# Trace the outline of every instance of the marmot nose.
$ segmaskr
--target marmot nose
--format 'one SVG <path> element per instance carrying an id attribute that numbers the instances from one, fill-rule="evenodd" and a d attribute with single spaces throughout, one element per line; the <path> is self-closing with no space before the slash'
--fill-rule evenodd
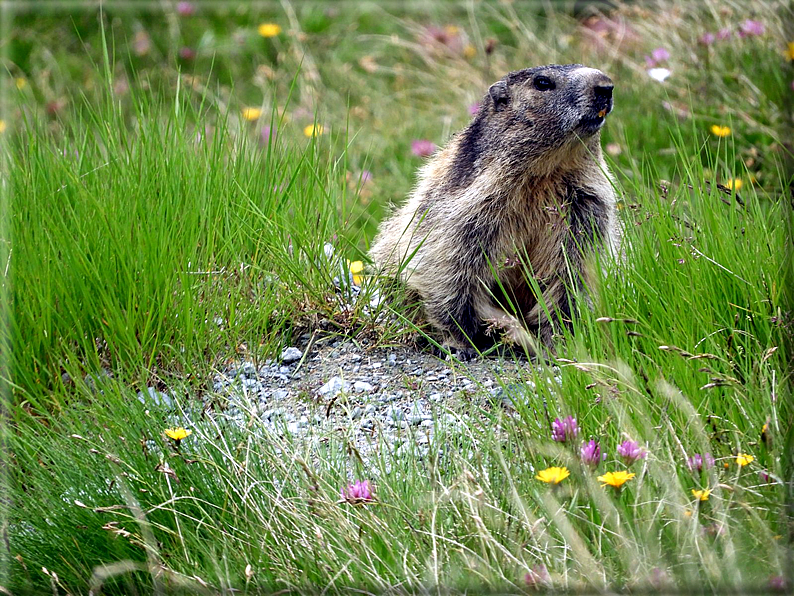
<path id="1" fill-rule="evenodd" d="M 614 85 L 610 83 L 603 82 L 595 85 L 594 90 L 596 99 L 611 99 Z"/>

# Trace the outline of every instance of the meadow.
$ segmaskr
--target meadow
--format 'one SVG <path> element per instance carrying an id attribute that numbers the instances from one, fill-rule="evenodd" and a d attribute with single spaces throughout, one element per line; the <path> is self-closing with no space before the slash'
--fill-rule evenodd
<path id="1" fill-rule="evenodd" d="M 118 3 L 4 7 L 0 128 L 3 186 L 0 231 L 3 318 L 0 375 L 4 399 L 1 591 L 12 594 L 259 593 L 618 591 L 717 593 L 791 590 L 794 564 L 791 244 L 794 137 L 794 13 L 786 2 L 628 3 L 588 14 L 579 3 L 505 1 L 435 3 Z M 425 332 L 398 302 L 365 309 L 380 282 L 365 276 L 352 308 L 341 308 L 335 277 L 365 256 L 380 219 L 410 191 L 417 168 L 470 119 L 489 84 L 513 70 L 546 63 L 581 63 L 604 70 L 615 81 L 615 107 L 602 133 L 602 145 L 616 180 L 625 240 L 623 263 L 605 263 L 589 308 L 583 307 L 552 362 L 522 365 L 523 379 L 537 387 L 513 412 L 472 399 L 470 424 L 449 428 L 438 425 L 428 454 L 383 448 L 380 458 L 364 462 L 341 431 L 300 440 L 287 433 L 266 436 L 253 410 L 244 429 L 216 424 L 210 413 L 186 437 L 172 431 L 173 411 L 140 403 L 138 392 L 154 386 L 174 395 L 182 412 L 212 395 L 211 374 L 230 363 L 272 360 L 306 333 L 343 338 L 371 349 L 415 345 Z"/>

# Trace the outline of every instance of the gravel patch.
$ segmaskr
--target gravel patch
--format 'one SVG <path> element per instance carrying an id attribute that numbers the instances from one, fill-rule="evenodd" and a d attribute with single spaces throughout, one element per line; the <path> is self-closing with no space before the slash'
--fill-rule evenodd
<path id="1" fill-rule="evenodd" d="M 441 429 L 453 433 L 494 407 L 505 407 L 509 412 L 520 402 L 533 402 L 541 411 L 543 406 L 531 383 L 526 382 L 528 362 L 497 359 L 485 359 L 462 363 L 446 361 L 427 353 L 405 347 L 371 348 L 364 343 L 330 338 L 316 341 L 307 353 L 305 347 L 285 346 L 277 359 L 257 364 L 246 361 L 235 362 L 217 373 L 207 385 L 212 388 L 200 400 L 188 399 L 183 405 L 186 409 L 174 423 L 195 428 L 233 425 L 263 436 L 307 440 L 333 436 L 345 439 L 366 461 L 383 446 L 398 454 L 415 448 L 420 455 L 426 455 L 435 434 Z M 170 407 L 173 401 L 169 394 L 150 389 L 138 395 L 141 402 Z M 307 344 L 309 339 L 305 336 L 300 339 Z"/>

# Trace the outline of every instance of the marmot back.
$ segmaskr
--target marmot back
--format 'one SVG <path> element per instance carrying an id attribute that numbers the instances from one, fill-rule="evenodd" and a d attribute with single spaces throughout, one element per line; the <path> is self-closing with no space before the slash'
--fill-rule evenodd
<path id="1" fill-rule="evenodd" d="M 588 281 L 587 257 L 602 247 L 617 255 L 620 237 L 616 218 L 613 186 L 601 152 L 599 131 L 612 107 L 613 82 L 600 71 L 580 65 L 549 65 L 513 72 L 490 87 L 475 118 L 420 170 L 418 183 L 406 203 L 381 224 L 370 253 L 379 274 L 398 277 L 421 296 L 427 318 L 443 335 L 444 344 L 467 356 L 495 340 L 494 332 L 536 354 L 536 338 L 550 349 L 556 324 L 570 324 L 574 298 Z M 537 298 L 541 293 L 545 308 Z"/>

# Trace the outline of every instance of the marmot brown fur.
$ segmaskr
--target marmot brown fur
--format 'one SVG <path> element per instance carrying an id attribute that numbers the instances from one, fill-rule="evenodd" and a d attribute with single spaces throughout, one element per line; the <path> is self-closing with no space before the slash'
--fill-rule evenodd
<path id="1" fill-rule="evenodd" d="M 383 222 L 369 252 L 380 274 L 399 278 L 421 297 L 428 321 L 443 333 L 444 344 L 467 357 L 488 343 L 495 330 L 535 355 L 541 346 L 551 348 L 556 325 L 570 323 L 574 297 L 589 281 L 587 258 L 602 247 L 617 255 L 620 236 L 615 210 L 615 192 L 600 148 L 600 130 L 612 106 L 613 82 L 602 71 L 576 64 L 540 66 L 511 73 L 490 87 L 474 119 L 421 169 L 418 182 L 406 203 Z"/>

